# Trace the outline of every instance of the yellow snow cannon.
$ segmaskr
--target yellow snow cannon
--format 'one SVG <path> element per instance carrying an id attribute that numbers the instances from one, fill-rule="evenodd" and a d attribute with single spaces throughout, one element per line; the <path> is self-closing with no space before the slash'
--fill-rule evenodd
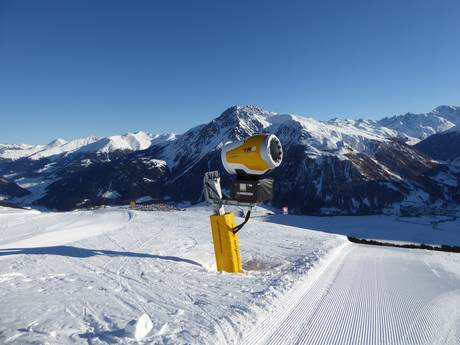
<path id="1" fill-rule="evenodd" d="M 221 151 L 221 157 L 223 165 L 226 171 L 231 174 L 237 174 L 239 177 L 244 176 L 251 176 L 255 179 L 257 179 L 273 170 L 281 164 L 283 156 L 283 152 L 280 140 L 274 134 L 258 134 L 237 142 L 229 143 L 225 144 Z"/>
<path id="2" fill-rule="evenodd" d="M 242 272 L 242 267 L 238 237 L 237 234 L 249 220 L 252 207 L 261 202 L 271 200 L 273 195 L 273 179 L 266 178 L 267 174 L 281 164 L 283 156 L 283 150 L 279 139 L 274 134 L 258 134 L 237 142 L 225 144 L 221 152 L 221 157 L 224 168 L 228 173 L 237 175 L 231 184 L 230 199 L 224 198 L 222 193 L 218 171 L 206 172 L 203 181 L 203 190 L 206 201 L 214 206 L 214 214 L 210 217 L 216 264 L 217 271 L 234 272 Z M 243 207 L 249 207 L 244 220 L 241 224 L 236 225 L 233 212 L 226 212 L 223 205 L 229 205 Z"/>

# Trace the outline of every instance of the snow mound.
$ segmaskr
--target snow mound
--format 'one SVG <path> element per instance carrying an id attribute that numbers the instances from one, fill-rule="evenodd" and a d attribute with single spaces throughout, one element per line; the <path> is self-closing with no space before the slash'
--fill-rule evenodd
<path id="1" fill-rule="evenodd" d="M 137 341 L 139 341 L 145 338 L 150 332 L 153 328 L 153 324 L 149 316 L 148 315 L 144 313 L 139 319 L 136 324 L 134 336 Z"/>

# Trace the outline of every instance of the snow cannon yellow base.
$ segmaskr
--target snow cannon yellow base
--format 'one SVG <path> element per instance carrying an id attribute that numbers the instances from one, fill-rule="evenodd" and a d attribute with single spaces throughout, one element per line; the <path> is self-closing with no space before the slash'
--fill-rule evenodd
<path id="1" fill-rule="evenodd" d="M 236 226 L 233 212 L 230 212 L 223 215 L 214 215 L 210 216 L 216 263 L 217 271 L 223 271 L 233 273 L 237 273 L 242 271 L 242 265 L 240 253 L 238 237 L 234 230 Z"/>

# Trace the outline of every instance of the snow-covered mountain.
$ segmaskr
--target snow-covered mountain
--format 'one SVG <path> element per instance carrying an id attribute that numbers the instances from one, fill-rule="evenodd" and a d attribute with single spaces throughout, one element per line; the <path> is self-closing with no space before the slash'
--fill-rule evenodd
<path id="1" fill-rule="evenodd" d="M 450 106 L 439 106 L 430 112 L 421 114 L 408 113 L 404 115 L 401 115 L 385 118 L 377 122 L 379 125 L 390 128 L 395 130 L 403 136 L 407 138 L 408 143 L 414 144 L 421 140 L 425 139 L 432 135 L 445 131 L 457 125 L 460 125 L 460 107 Z"/>
<path id="2" fill-rule="evenodd" d="M 197 202 L 202 200 L 201 181 L 204 172 L 216 169 L 222 172 L 224 188 L 229 182 L 229 177 L 222 169 L 219 151 L 224 142 L 238 140 L 259 132 L 275 133 L 282 141 L 286 157 L 281 167 L 274 172 L 276 193 L 273 206 L 287 205 L 302 213 L 324 214 L 329 213 L 359 214 L 421 210 L 434 212 L 451 207 L 460 201 L 460 187 L 450 181 L 457 181 L 459 176 L 445 165 L 434 161 L 415 147 L 406 144 L 419 141 L 430 131 L 436 133 L 452 127 L 460 113 L 458 107 L 439 107 L 427 114 L 418 115 L 408 114 L 380 121 L 364 120 L 331 120 L 326 122 L 291 114 L 276 114 L 252 106 L 240 107 L 234 106 L 223 112 L 220 116 L 206 124 L 195 127 L 180 135 L 153 135 L 142 132 L 104 138 L 65 142 L 61 140 L 50 144 L 25 157 L 5 159 L 13 152 L 32 149 L 28 146 L 6 147 L 0 153 L 0 173 L 33 193 L 34 197 L 16 198 L 17 202 L 34 202 L 54 209 L 67 209 L 109 203 L 121 203 L 143 197 L 179 201 Z M 436 121 L 427 122 L 427 118 L 436 119 L 444 126 L 435 126 Z"/>
<path id="3" fill-rule="evenodd" d="M 140 131 L 135 133 L 128 133 L 124 135 L 117 135 L 99 139 L 87 145 L 82 146 L 75 152 L 80 153 L 99 153 L 108 154 L 117 151 L 135 151 L 144 150 L 150 147 L 153 141 L 160 141 L 164 136 L 150 134 L 145 132 Z"/>
<path id="4" fill-rule="evenodd" d="M 34 160 L 38 160 L 44 158 L 55 157 L 63 154 L 67 155 L 75 153 L 81 153 L 108 154 L 117 151 L 135 151 L 147 149 L 154 142 L 160 142 L 166 139 L 172 135 L 154 135 L 140 131 L 135 133 L 129 133 L 122 135 L 116 135 L 103 138 L 92 137 L 77 139 L 68 142 L 60 138 L 54 140 L 46 145 L 18 145 L 0 144 L 0 158 L 15 160 L 23 158 L 28 158 Z"/>
<path id="5" fill-rule="evenodd" d="M 43 149 L 46 145 L 31 145 L 23 144 L 19 145 L 13 144 L 0 144 L 0 158 L 5 159 L 14 160 L 22 158 L 27 157 Z"/>

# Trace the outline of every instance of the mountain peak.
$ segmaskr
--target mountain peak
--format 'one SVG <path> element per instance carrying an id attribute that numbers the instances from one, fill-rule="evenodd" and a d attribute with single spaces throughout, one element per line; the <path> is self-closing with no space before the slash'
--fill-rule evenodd
<path id="1" fill-rule="evenodd" d="M 249 105 L 243 106 L 239 106 L 235 105 L 225 110 L 219 117 L 212 121 L 213 123 L 215 122 L 220 123 L 220 126 L 229 127 L 243 127 L 247 129 L 250 128 L 249 132 L 255 132 L 269 125 L 268 118 L 276 114 L 267 111 L 255 106 Z"/>
<path id="2" fill-rule="evenodd" d="M 67 143 L 67 141 L 61 138 L 56 138 L 47 145 L 49 147 L 56 147 L 61 146 Z"/>
<path id="3" fill-rule="evenodd" d="M 220 118 L 246 118 L 250 117 L 254 115 L 262 115 L 266 116 L 269 115 L 273 115 L 274 113 L 269 112 L 259 107 L 251 105 L 247 105 L 243 106 L 233 105 L 225 110 L 219 117 Z"/>
<path id="4" fill-rule="evenodd" d="M 458 106 L 454 106 L 443 105 L 436 107 L 431 113 L 435 115 L 443 118 L 449 121 L 455 125 L 460 125 L 460 107 Z"/>
<path id="5" fill-rule="evenodd" d="M 441 114 L 451 113 L 455 112 L 460 111 L 460 107 L 459 106 L 441 105 L 440 105 L 433 110 L 433 112 Z"/>

